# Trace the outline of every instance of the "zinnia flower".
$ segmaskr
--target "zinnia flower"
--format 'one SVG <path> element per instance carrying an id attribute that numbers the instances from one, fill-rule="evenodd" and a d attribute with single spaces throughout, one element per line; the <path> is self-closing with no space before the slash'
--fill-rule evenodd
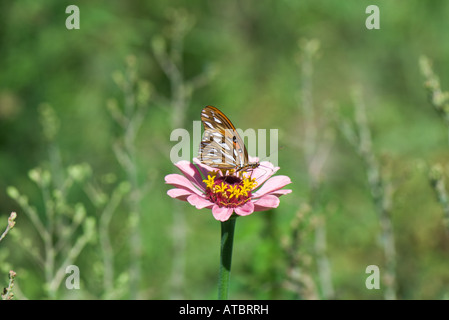
<path id="1" fill-rule="evenodd" d="M 167 192 L 170 197 L 185 201 L 187 201 L 198 209 L 208 208 L 212 209 L 212 213 L 215 219 L 221 221 L 225 221 L 229 219 L 233 213 L 241 216 L 245 216 L 257 211 L 262 211 L 278 207 L 280 202 L 279 197 L 286 194 L 291 193 L 291 189 L 281 189 L 291 182 L 290 178 L 284 175 L 272 176 L 280 169 L 269 162 L 265 161 L 260 163 L 259 167 L 248 172 L 240 172 L 236 174 L 231 171 L 225 174 L 219 169 L 210 167 L 201 163 L 198 159 L 194 158 L 195 165 L 187 161 L 179 161 L 174 165 L 180 170 L 183 175 L 177 174 L 170 174 L 165 177 L 165 182 L 175 187 Z M 257 158 L 251 158 L 251 162 L 257 161 Z"/>

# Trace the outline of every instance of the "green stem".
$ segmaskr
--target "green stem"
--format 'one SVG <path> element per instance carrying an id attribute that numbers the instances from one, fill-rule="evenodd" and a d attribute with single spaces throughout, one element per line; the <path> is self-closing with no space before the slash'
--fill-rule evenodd
<path id="1" fill-rule="evenodd" d="M 218 300 L 226 300 L 228 296 L 230 277 L 232 254 L 234 233 L 235 227 L 236 218 L 232 217 L 230 219 L 221 223 L 221 237 L 220 260 L 219 274 L 218 289 Z"/>

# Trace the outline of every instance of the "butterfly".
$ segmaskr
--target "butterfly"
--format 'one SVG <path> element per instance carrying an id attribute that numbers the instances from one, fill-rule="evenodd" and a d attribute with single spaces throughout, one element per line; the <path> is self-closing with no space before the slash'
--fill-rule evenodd
<path id="1" fill-rule="evenodd" d="M 223 170 L 235 170 L 235 173 L 249 169 L 255 169 L 260 165 L 259 162 L 249 162 L 247 150 L 242 139 L 229 119 L 218 109 L 212 106 L 206 106 L 201 113 L 201 119 L 205 130 L 200 144 L 199 153 L 199 158 L 201 162 L 209 166 Z"/>

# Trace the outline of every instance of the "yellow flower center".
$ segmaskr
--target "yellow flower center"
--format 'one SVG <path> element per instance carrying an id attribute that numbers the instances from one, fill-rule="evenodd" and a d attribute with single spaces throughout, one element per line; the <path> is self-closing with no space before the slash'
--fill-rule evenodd
<path id="1" fill-rule="evenodd" d="M 221 207 L 232 207 L 232 208 L 240 206 L 250 200 L 251 196 L 251 192 L 257 185 L 255 178 L 247 178 L 242 175 L 238 176 L 232 175 L 221 176 L 217 177 L 217 171 L 208 172 L 208 178 L 202 181 L 206 184 L 206 194 L 209 200 L 217 204 Z"/>

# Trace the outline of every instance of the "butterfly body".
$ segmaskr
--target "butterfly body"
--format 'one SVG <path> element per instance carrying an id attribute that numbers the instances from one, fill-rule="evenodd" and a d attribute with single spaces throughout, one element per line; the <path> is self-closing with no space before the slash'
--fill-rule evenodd
<path id="1" fill-rule="evenodd" d="M 201 119 L 205 130 L 200 145 L 199 154 L 199 158 L 202 163 L 221 170 L 235 170 L 235 172 L 245 171 L 248 169 L 254 169 L 259 166 L 259 162 L 249 162 L 248 153 L 243 141 L 230 120 L 218 109 L 212 106 L 206 106 L 201 113 Z"/>

